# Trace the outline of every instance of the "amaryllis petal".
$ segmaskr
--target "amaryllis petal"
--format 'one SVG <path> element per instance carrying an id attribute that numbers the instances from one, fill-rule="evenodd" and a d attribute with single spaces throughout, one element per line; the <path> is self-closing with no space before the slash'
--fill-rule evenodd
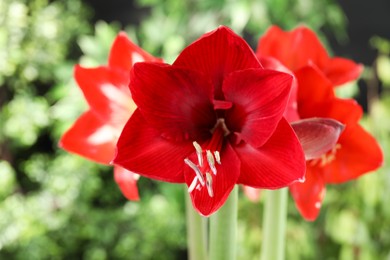
<path id="1" fill-rule="evenodd" d="M 118 166 L 114 166 L 114 179 L 115 181 L 118 185 L 123 195 L 129 200 L 135 200 L 135 201 L 139 200 L 139 195 L 137 185 L 137 181 L 139 177 L 139 175 Z"/>
<path id="2" fill-rule="evenodd" d="M 209 131 L 214 125 L 216 120 L 213 103 L 213 88 L 210 81 L 195 71 L 154 63 L 139 63 L 134 65 L 131 76 L 130 88 L 134 99 L 145 119 L 161 133 L 165 138 L 177 140 L 198 140 L 210 135 Z"/>
<path id="3" fill-rule="evenodd" d="M 310 62 L 322 67 L 326 62 L 328 58 L 327 52 L 313 31 L 303 26 L 297 28 L 288 33 L 276 26 L 272 26 L 267 31 L 260 39 L 257 48 L 257 55 L 260 57 L 267 56 L 271 56 L 277 59 L 290 69 L 294 71 L 309 64 Z"/>
<path id="4" fill-rule="evenodd" d="M 318 106 L 318 103 L 334 98 L 333 88 L 329 80 L 325 77 L 323 73 L 313 66 L 307 66 L 295 72 L 295 75 L 298 82 L 298 108 L 299 114 L 301 118 L 315 117 L 313 109 L 314 106 Z"/>
<path id="5" fill-rule="evenodd" d="M 108 66 L 112 68 L 123 70 L 128 72 L 136 62 L 149 61 L 153 61 L 158 62 L 162 60 L 154 57 L 129 40 L 125 32 L 120 32 L 114 41 L 109 55 Z"/>
<path id="6" fill-rule="evenodd" d="M 241 138 L 254 147 L 259 147 L 265 143 L 272 134 L 277 126 L 285 111 L 291 87 L 292 79 L 291 75 L 271 70 L 248 69 L 232 73 L 226 78 L 223 84 L 223 91 L 226 100 L 233 103 L 232 108 L 226 111 L 226 124 L 229 130 L 238 134 Z"/>
<path id="7" fill-rule="evenodd" d="M 259 189 L 258 189 L 243 185 L 243 189 L 244 193 L 249 200 L 253 202 L 257 202 L 260 201 L 261 190 Z"/>
<path id="8" fill-rule="evenodd" d="M 336 57 L 329 60 L 328 64 L 323 68 L 324 73 L 325 73 L 327 78 L 331 81 L 334 86 L 339 86 L 345 83 L 355 80 L 359 77 L 362 72 L 364 68 L 362 64 L 357 64 L 351 60 L 337 57 Z"/>
<path id="9" fill-rule="evenodd" d="M 327 183 L 342 183 L 357 178 L 363 174 L 374 170 L 380 167 L 383 162 L 383 154 L 379 145 L 372 135 L 367 132 L 359 125 L 347 127 L 341 136 L 338 145 L 339 145 L 333 154 L 337 160 L 331 160 L 329 164 L 319 169 L 322 173 Z"/>
<path id="10" fill-rule="evenodd" d="M 317 217 L 319 213 L 322 203 L 324 197 L 326 192 L 325 186 L 325 182 L 322 177 L 314 170 L 312 170 L 308 165 L 306 175 L 305 182 L 301 183 L 295 183 L 290 186 L 290 191 L 295 202 L 296 206 L 300 213 L 306 220 L 310 221 L 314 221 Z"/>
<path id="11" fill-rule="evenodd" d="M 224 78 L 231 72 L 251 68 L 261 68 L 261 66 L 250 46 L 240 37 L 227 27 L 221 26 L 219 28 L 203 36 L 182 51 L 173 64 L 173 65 L 186 67 L 203 73 L 212 80 L 215 88 L 215 92 L 217 99 L 221 99 L 221 85 Z"/>
<path id="12" fill-rule="evenodd" d="M 137 109 L 125 126 L 119 139 L 117 145 L 117 152 L 114 163 L 143 176 L 169 182 L 183 183 L 184 179 L 183 168 L 185 166 L 183 159 L 193 152 L 194 149 L 192 144 L 187 142 L 171 142 L 161 136 L 161 133 L 147 123 L 138 109 Z"/>
<path id="13" fill-rule="evenodd" d="M 234 148 L 241 162 L 241 174 L 238 183 L 257 188 L 262 188 L 275 189 L 283 187 L 297 181 L 302 181 L 305 173 L 305 166 L 304 153 L 294 132 L 288 122 L 283 118 L 280 122 L 274 133 L 267 142 L 261 148 L 255 148 L 248 144 L 242 143 Z"/>
<path id="14" fill-rule="evenodd" d="M 130 91 L 128 90 L 129 76 L 127 71 L 113 70 L 106 67 L 90 68 L 83 68 L 77 64 L 75 67 L 74 76 L 84 95 L 90 107 L 90 109 L 94 111 L 101 120 L 115 125 L 118 124 L 123 126 L 123 124 L 128 118 L 131 113 L 135 108 L 135 103 L 131 100 Z"/>
<path id="15" fill-rule="evenodd" d="M 62 137 L 59 143 L 60 147 L 68 151 L 82 156 L 99 163 L 108 164 L 112 161 L 115 153 L 115 141 L 118 137 L 118 131 L 99 119 L 94 112 L 88 111 L 79 117 L 73 125 Z"/>
<path id="16" fill-rule="evenodd" d="M 301 144 L 304 151 L 306 160 L 318 158 L 333 148 L 336 144 L 338 140 L 340 135 L 344 128 L 344 125 L 337 121 L 329 118 L 310 118 L 290 123 L 295 132 Z"/>
<path id="17" fill-rule="evenodd" d="M 284 117 L 288 120 L 286 121 L 292 122 L 300 119 L 298 112 L 298 108 L 297 99 L 298 89 L 297 80 L 295 76 L 294 76 L 292 81 L 290 93 L 286 109 L 284 113 Z M 265 57 L 260 58 L 260 61 L 264 68 L 278 71 L 293 75 L 292 71 L 285 67 L 281 62 L 274 58 L 269 56 Z"/>
<path id="18" fill-rule="evenodd" d="M 206 186 L 198 183 L 199 187 L 195 187 L 190 193 L 192 202 L 196 210 L 203 216 L 209 216 L 220 208 L 225 202 L 235 185 L 240 174 L 240 161 L 228 142 L 221 152 L 221 164 L 216 164 L 216 174 L 211 172 L 208 174 L 212 175 L 212 195 L 211 197 Z M 184 171 L 185 175 L 185 180 L 188 186 L 190 187 L 196 176 L 193 170 L 187 166 Z M 194 152 L 189 158 L 190 160 L 195 161 L 197 160 L 197 156 Z"/>

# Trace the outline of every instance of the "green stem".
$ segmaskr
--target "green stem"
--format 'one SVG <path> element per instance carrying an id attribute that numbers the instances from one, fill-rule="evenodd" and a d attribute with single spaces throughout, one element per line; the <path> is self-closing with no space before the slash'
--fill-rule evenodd
<path id="1" fill-rule="evenodd" d="M 236 259 L 237 231 L 237 215 L 238 193 L 238 189 L 236 186 L 232 191 L 225 203 L 219 210 L 210 217 L 210 229 L 209 252 L 209 260 L 232 260 Z"/>
<path id="2" fill-rule="evenodd" d="M 188 259 L 193 260 L 202 260 L 206 259 L 207 253 L 207 219 L 199 215 L 193 208 L 191 200 L 189 195 L 187 191 L 187 186 L 185 186 L 186 208 L 187 237 L 188 251 Z"/>
<path id="3" fill-rule="evenodd" d="M 263 228 L 263 239 L 261 256 L 261 260 L 283 260 L 285 257 L 285 242 L 286 228 L 287 208 L 288 188 L 282 188 L 284 189 L 273 190 L 267 191 L 265 201 L 264 213 Z"/>

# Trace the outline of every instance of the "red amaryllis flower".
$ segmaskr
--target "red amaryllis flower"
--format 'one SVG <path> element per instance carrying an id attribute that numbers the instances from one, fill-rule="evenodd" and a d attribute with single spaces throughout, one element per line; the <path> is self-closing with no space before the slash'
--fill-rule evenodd
<path id="1" fill-rule="evenodd" d="M 304 153 L 291 127 L 282 116 L 286 106 L 290 90 L 292 77 L 288 74 L 263 69 L 253 52 L 244 40 L 225 27 L 220 28 L 203 36 L 185 49 L 172 65 L 151 63 L 137 63 L 131 73 L 130 89 L 134 100 L 138 107 L 124 128 L 117 145 L 117 155 L 114 162 L 141 175 L 163 181 L 179 183 L 186 183 L 194 206 L 202 215 L 208 216 L 222 206 L 236 183 L 244 184 L 252 187 L 274 189 L 288 185 L 302 178 L 305 171 Z"/>
<path id="2" fill-rule="evenodd" d="M 332 118 L 345 125 L 345 128 L 333 148 L 320 156 L 315 156 L 308 158 L 307 165 L 306 179 L 304 183 L 298 183 L 290 185 L 290 190 L 295 201 L 297 208 L 306 220 L 315 220 L 318 215 L 325 194 L 326 184 L 337 184 L 346 182 L 357 178 L 366 173 L 377 169 L 383 162 L 383 154 L 376 140 L 358 124 L 362 114 L 362 108 L 353 100 L 345 100 L 337 98 L 334 95 L 332 86 L 321 71 L 313 67 L 306 67 L 299 70 L 295 73 L 298 83 L 298 111 L 301 118 L 311 118 L 315 117 L 328 118 Z M 302 135 L 297 132 L 298 136 Z"/>
<path id="3" fill-rule="evenodd" d="M 295 71 L 307 65 L 314 65 L 318 67 L 332 83 L 334 87 L 358 78 L 363 69 L 363 66 L 352 61 L 351 60 L 338 57 L 329 57 L 326 50 L 317 37 L 315 33 L 306 27 L 301 26 L 289 32 L 285 32 L 276 26 L 272 26 L 268 30 L 260 39 L 258 45 L 256 53 L 259 57 L 263 57 L 267 56 L 276 58 L 278 60 L 285 66 L 291 70 Z"/>
<path id="4" fill-rule="evenodd" d="M 75 79 L 82 91 L 89 106 L 89 110 L 82 114 L 73 125 L 62 137 L 59 144 L 63 149 L 99 163 L 108 164 L 112 161 L 115 154 L 115 148 L 119 135 L 128 119 L 136 107 L 132 100 L 130 92 L 128 88 L 130 70 L 135 62 L 142 61 L 159 61 L 130 41 L 127 37 L 125 33 L 119 33 L 115 40 L 111 49 L 107 66 L 102 66 L 95 68 L 84 68 L 78 65 L 75 68 L 74 75 Z M 114 166 L 114 178 L 125 197 L 131 200 L 139 200 L 136 182 L 139 176 L 119 166 Z"/>

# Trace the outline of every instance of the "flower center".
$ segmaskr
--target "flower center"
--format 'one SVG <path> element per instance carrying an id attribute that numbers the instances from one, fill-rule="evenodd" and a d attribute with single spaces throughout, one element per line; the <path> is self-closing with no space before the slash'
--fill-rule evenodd
<path id="1" fill-rule="evenodd" d="M 336 154 L 339 149 L 341 149 L 341 144 L 337 143 L 331 150 L 324 154 L 320 157 L 316 159 L 310 160 L 309 165 L 312 166 L 318 166 L 323 167 L 327 165 L 333 161 L 336 157 Z"/>
<path id="2" fill-rule="evenodd" d="M 195 140 L 193 143 L 193 145 L 196 151 L 197 159 L 197 163 L 195 163 L 188 158 L 184 159 L 185 164 L 189 166 L 194 172 L 195 176 L 191 184 L 188 189 L 188 192 L 191 193 L 195 189 L 200 190 L 204 187 L 206 187 L 209 196 L 212 197 L 214 196 L 213 182 L 213 178 L 217 175 L 217 171 L 216 164 L 221 165 L 220 151 L 222 147 L 223 143 L 223 139 L 229 132 L 226 127 L 222 119 L 217 122 L 216 126 L 212 130 L 213 134 L 211 139 L 204 150 Z"/>

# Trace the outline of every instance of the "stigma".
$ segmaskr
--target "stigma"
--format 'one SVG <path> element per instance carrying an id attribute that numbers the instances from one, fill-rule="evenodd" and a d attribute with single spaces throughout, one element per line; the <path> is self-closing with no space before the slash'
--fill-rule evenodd
<path id="1" fill-rule="evenodd" d="M 193 145 L 196 151 L 197 157 L 197 163 L 192 162 L 190 159 L 186 158 L 184 160 L 185 164 L 191 168 L 194 172 L 195 176 L 191 184 L 188 189 L 188 192 L 191 193 L 195 189 L 200 190 L 205 187 L 207 190 L 209 196 L 212 197 L 214 196 L 213 183 L 213 176 L 217 176 L 217 171 L 216 164 L 221 164 L 220 154 L 219 151 L 203 150 L 201 146 L 196 142 L 194 140 Z"/>

